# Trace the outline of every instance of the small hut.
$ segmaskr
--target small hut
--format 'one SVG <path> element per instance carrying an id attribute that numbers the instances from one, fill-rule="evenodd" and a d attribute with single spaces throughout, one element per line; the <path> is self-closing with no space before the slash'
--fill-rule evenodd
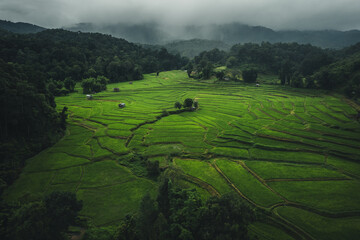
<path id="1" fill-rule="evenodd" d="M 118 88 L 113 88 L 114 93 L 115 92 L 119 92 L 121 90 Z"/>
<path id="2" fill-rule="evenodd" d="M 130 80 L 129 84 L 133 84 L 132 80 L 131 82 Z"/>
<path id="3" fill-rule="evenodd" d="M 87 94 L 86 97 L 88 100 L 92 100 L 93 98 L 94 97 L 90 94 Z"/>
<path id="4" fill-rule="evenodd" d="M 119 104 L 118 105 L 119 108 L 124 108 L 125 107 L 125 103 L 121 103 Z"/>

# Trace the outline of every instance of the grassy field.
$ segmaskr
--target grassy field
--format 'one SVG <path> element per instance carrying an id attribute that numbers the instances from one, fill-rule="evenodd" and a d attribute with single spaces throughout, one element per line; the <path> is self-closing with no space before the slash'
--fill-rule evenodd
<path id="1" fill-rule="evenodd" d="M 359 232 L 360 202 L 360 124 L 354 119 L 357 111 L 339 96 L 303 89 L 296 89 L 270 84 L 256 85 L 230 82 L 219 82 L 189 79 L 184 71 L 161 72 L 159 78 L 154 74 L 145 75 L 145 79 L 140 81 L 110 84 L 107 91 L 95 94 L 93 100 L 87 100 L 78 87 L 78 93 L 56 99 L 59 111 L 65 106 L 69 108 L 68 128 L 65 137 L 52 147 L 29 159 L 20 177 L 4 194 L 5 200 L 25 202 L 41 198 L 44 194 L 56 190 L 74 191 L 85 203 L 81 214 L 95 226 L 112 225 L 127 214 L 136 212 L 142 197 L 148 192 L 154 196 L 158 186 L 158 181 L 141 176 L 136 169 L 124 166 L 123 162 L 135 152 L 159 162 L 162 169 L 175 169 L 182 178 L 178 181 L 183 187 L 196 188 L 204 200 L 211 195 L 219 195 L 229 192 L 235 192 L 255 206 L 263 209 L 276 218 L 283 219 L 290 224 L 270 224 L 257 222 L 250 226 L 250 231 L 261 239 L 292 239 L 287 233 L 302 239 L 306 233 L 316 239 L 330 239 L 336 236 L 349 236 Z M 182 102 L 187 98 L 197 99 L 200 108 L 196 111 L 170 114 L 176 101 Z M 260 81 L 264 83 L 277 82 L 274 77 L 259 75 Z M 126 103 L 126 108 L 119 108 L 118 103 Z M 323 223 L 329 224 L 332 228 L 323 228 Z M 294 231 L 294 225 L 304 231 Z M 285 203 L 296 207 L 282 207 Z M 112 92 L 116 86 L 121 92 Z"/>

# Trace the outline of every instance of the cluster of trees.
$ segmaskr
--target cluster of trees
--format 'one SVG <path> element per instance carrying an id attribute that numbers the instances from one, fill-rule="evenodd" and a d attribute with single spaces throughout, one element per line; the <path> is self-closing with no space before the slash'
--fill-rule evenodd
<path id="1" fill-rule="evenodd" d="M 81 83 L 81 87 L 83 88 L 83 92 L 84 94 L 101 92 L 102 91 L 107 89 L 106 85 L 109 81 L 109 79 L 103 76 L 97 76 L 96 78 L 92 77 L 85 79 L 83 79 Z"/>
<path id="2" fill-rule="evenodd" d="M 78 212 L 82 209 L 82 202 L 77 200 L 75 193 L 65 192 L 53 192 L 50 194 L 45 196 L 42 200 L 21 205 L 11 205 L 1 202 L 0 219 L 0 239 L 17 240 L 23 239 L 34 240 L 46 240 L 50 239 L 59 240 L 67 238 L 66 234 L 69 226 L 76 223 L 77 221 Z"/>
<path id="3" fill-rule="evenodd" d="M 359 98 L 359 65 L 360 43 L 342 50 L 335 50 L 323 49 L 309 45 L 303 45 L 295 43 L 278 43 L 272 44 L 265 42 L 259 44 L 250 43 L 234 45 L 229 52 L 220 51 L 216 49 L 209 51 L 202 52 L 189 63 L 187 67 L 189 76 L 192 72 L 197 72 L 196 78 L 207 78 L 210 76 L 202 72 L 212 72 L 205 67 L 226 65 L 227 69 L 226 72 L 216 72 L 216 77 L 221 80 L 226 76 L 230 79 L 234 80 L 238 79 L 241 73 L 244 81 L 253 82 L 257 72 L 272 74 L 278 75 L 282 85 L 288 85 L 299 88 L 318 88 L 330 90 L 333 89 L 341 89 L 347 96 L 352 97 Z"/>
<path id="4" fill-rule="evenodd" d="M 247 225 L 257 218 L 254 210 L 240 200 L 238 196 L 231 194 L 211 198 L 205 202 L 201 200 L 199 195 L 195 190 L 183 189 L 179 188 L 174 184 L 168 178 L 164 178 L 161 185 L 156 199 L 151 198 L 147 193 L 142 200 L 139 211 L 137 215 L 128 215 L 118 228 L 110 234 L 108 239 L 127 240 L 190 240 L 194 239 L 199 240 L 205 240 L 210 239 L 219 240 L 248 239 L 247 230 Z M 90 240 L 95 239 L 94 234 L 98 231 L 94 230 L 89 230 L 84 240 Z"/>
<path id="5" fill-rule="evenodd" d="M 188 98 L 187 97 L 184 101 L 184 103 L 182 104 L 179 102 L 175 102 L 174 107 L 178 109 L 184 108 L 185 109 L 191 109 L 193 106 L 196 110 L 199 107 L 198 102 L 193 100 L 194 99 Z"/>
<path id="6" fill-rule="evenodd" d="M 0 181 L 2 186 L 10 185 L 14 181 L 24 164 L 24 160 L 41 150 L 53 144 L 62 136 L 64 129 L 64 122 L 66 118 L 66 110 L 60 114 L 55 110 L 56 105 L 54 100 L 54 96 L 46 83 L 46 79 L 41 72 L 35 71 L 26 66 L 12 63 L 6 63 L 0 59 L 0 109 L 1 113 L 0 120 Z"/>

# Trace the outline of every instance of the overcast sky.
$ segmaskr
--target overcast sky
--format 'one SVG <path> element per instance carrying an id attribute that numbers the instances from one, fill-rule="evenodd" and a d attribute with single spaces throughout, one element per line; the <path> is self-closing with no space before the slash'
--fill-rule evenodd
<path id="1" fill-rule="evenodd" d="M 199 25 L 211 23 L 219 23 L 239 22 L 251 25 L 261 25 L 278 30 L 285 29 L 313 30 L 318 29 L 332 29 L 341 30 L 360 29 L 360 0 L 0 0 L 0 19 L 27 22 L 51 28 L 67 26 L 81 22 L 89 22 L 101 24 L 106 23 L 128 22 L 132 23 L 155 22 L 168 25 L 175 25 L 194 24 Z"/>

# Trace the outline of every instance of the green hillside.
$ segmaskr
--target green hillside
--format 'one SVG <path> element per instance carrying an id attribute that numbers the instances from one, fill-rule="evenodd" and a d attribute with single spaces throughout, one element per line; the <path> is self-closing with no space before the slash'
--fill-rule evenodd
<path id="1" fill-rule="evenodd" d="M 357 111 L 339 95 L 328 95 L 318 90 L 294 89 L 287 86 L 245 84 L 238 82 L 220 82 L 189 79 L 185 71 L 170 71 L 157 74 L 145 74 L 143 80 L 110 84 L 106 91 L 94 94 L 92 100 L 87 100 L 85 95 L 78 93 L 56 98 L 57 108 L 68 107 L 70 113 L 66 135 L 58 143 L 29 159 L 19 178 L 2 194 L 7 202 L 15 201 L 26 202 L 39 199 L 44 195 L 54 190 L 73 191 L 85 204 L 80 214 L 94 226 L 107 226 L 116 224 L 128 214 L 134 213 L 138 210 L 142 197 L 147 193 L 155 197 L 159 183 L 129 161 L 136 153 L 152 161 L 158 161 L 163 172 L 176 172 L 175 177 L 189 187 L 196 187 L 204 200 L 212 195 L 218 196 L 231 192 L 268 214 L 268 221 L 252 223 L 249 227 L 251 236 L 255 235 L 260 239 L 355 239 L 360 233 L 360 195 L 358 190 L 360 186 L 360 125 L 356 118 Z M 194 111 L 174 112 L 174 102 L 182 102 L 187 98 L 195 99 L 200 107 Z M 126 103 L 125 108 L 119 108 L 118 103 Z M 112 88 L 119 88 L 120 92 L 114 92 Z"/>

